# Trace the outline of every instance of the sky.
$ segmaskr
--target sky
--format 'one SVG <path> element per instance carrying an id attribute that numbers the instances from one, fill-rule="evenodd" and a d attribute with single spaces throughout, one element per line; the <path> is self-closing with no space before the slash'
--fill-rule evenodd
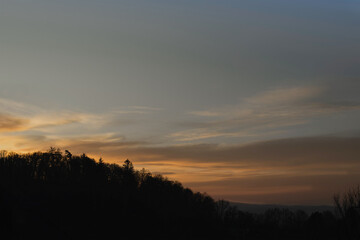
<path id="1" fill-rule="evenodd" d="M 355 0 L 325 0 L 140 0 L 1 0 L 0 8 L 0 149 L 19 152 L 46 151 L 51 145 L 76 154 L 85 153 L 97 159 L 101 157 L 107 162 L 122 164 L 125 159 L 130 159 L 138 170 L 143 168 L 181 182 L 195 191 L 205 192 L 214 198 L 247 203 L 308 204 L 332 204 L 334 194 L 360 183 L 360 16 L 360 2 Z"/>

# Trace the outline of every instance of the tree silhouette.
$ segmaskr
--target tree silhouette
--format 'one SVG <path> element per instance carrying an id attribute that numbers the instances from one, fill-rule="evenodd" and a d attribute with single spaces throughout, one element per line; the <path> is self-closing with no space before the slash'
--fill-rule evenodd
<path id="1" fill-rule="evenodd" d="M 336 208 L 337 213 L 341 220 L 342 230 L 343 234 L 349 239 L 360 239 L 360 185 L 349 189 L 342 194 L 334 194 L 334 201 Z"/>
<path id="2" fill-rule="evenodd" d="M 85 154 L 73 155 L 67 149 L 63 154 L 59 149 L 51 148 L 46 152 L 36 152 L 28 154 L 18 154 L 4 151 L 0 151 L 0 236 L 4 239 L 102 239 L 116 236 L 120 239 L 133 239 L 137 238 L 158 239 L 297 239 L 359 239 L 359 188 L 352 190 L 334 199 L 340 215 L 337 220 L 331 212 L 319 212 L 308 215 L 302 211 L 293 212 L 287 209 L 271 209 L 259 215 L 240 211 L 229 202 L 222 200 L 216 201 L 205 193 L 194 192 L 177 181 L 171 181 L 161 175 L 153 174 L 145 169 L 138 171 L 128 159 L 121 165 L 105 163 L 102 159 L 96 161 Z"/>

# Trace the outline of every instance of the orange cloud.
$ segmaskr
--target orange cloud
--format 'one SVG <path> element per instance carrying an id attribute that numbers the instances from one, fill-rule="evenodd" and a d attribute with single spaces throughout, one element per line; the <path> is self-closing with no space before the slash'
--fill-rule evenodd
<path id="1" fill-rule="evenodd" d="M 18 131 L 21 130 L 25 129 L 29 121 L 26 119 L 21 118 L 5 114 L 0 114 L 0 132 Z"/>
<path id="2" fill-rule="evenodd" d="M 92 114 L 65 112 L 47 113 L 37 108 L 0 99 L 0 110 L 7 114 L 0 114 L 0 145 L 2 149 L 26 152 L 32 151 L 45 150 L 52 146 L 68 150 L 75 154 L 86 153 L 95 158 L 104 157 L 105 161 L 121 163 L 128 158 L 139 168 L 145 167 L 151 171 L 166 174 L 172 179 L 182 181 L 184 185 L 217 197 L 223 197 L 231 200 L 259 202 L 259 198 L 268 203 L 300 203 L 299 201 L 310 203 L 331 203 L 331 195 L 353 183 L 360 182 L 360 138 L 330 137 L 316 137 L 283 139 L 231 145 L 217 144 L 195 144 L 153 143 L 156 141 L 130 140 L 115 133 L 102 133 L 102 127 L 114 124 L 119 115 L 136 114 L 160 110 L 144 107 L 129 107 L 117 113 L 110 113 L 100 116 Z M 187 130 L 171 134 L 169 139 L 187 141 L 218 137 L 230 137 L 263 135 L 268 134 L 267 130 L 303 122 L 305 117 L 333 112 L 357 109 L 358 105 L 316 103 L 312 101 L 320 91 L 308 89 L 295 89 L 287 93 L 279 90 L 272 101 L 268 100 L 273 97 L 273 92 L 266 93 L 248 101 L 261 107 L 252 109 L 247 108 L 236 111 L 226 111 L 215 114 L 205 113 L 198 117 L 217 118 L 213 121 L 208 121 L 186 125 Z M 81 126 L 90 131 L 73 134 L 72 131 Z M 269 102 L 269 109 L 262 108 L 263 102 Z M 271 102 L 285 102 L 277 106 L 272 106 Z M 242 126 L 234 132 L 233 126 Z M 130 122 L 120 122 L 120 124 L 127 124 Z M 292 104 L 286 103 L 287 98 Z M 68 133 L 61 133 L 65 129 Z"/>
<path id="3" fill-rule="evenodd" d="M 217 198 L 224 198 L 235 201 L 252 202 L 298 204 L 331 204 L 333 194 L 353 184 L 360 182 L 360 138 L 322 137 L 296 138 L 257 142 L 251 144 L 227 146 L 212 144 L 205 144 L 170 146 L 157 146 L 143 141 L 127 141 L 122 137 L 114 135 L 100 135 L 80 138 L 54 139 L 38 136 L 22 138 L 16 135 L 6 140 L 17 142 L 14 147 L 30 150 L 39 150 L 38 146 L 54 146 L 69 150 L 77 154 L 85 152 L 96 158 L 104 157 L 105 161 L 121 163 L 128 158 L 139 168 L 144 167 L 154 172 L 167 174 L 170 179 L 179 180 L 186 186 L 202 192 L 206 192 Z M 1 147 L 5 140 L 0 140 Z"/>

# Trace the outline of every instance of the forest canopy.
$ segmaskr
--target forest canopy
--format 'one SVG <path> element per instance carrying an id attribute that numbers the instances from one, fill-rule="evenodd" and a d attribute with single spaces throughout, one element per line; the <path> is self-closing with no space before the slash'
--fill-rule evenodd
<path id="1" fill-rule="evenodd" d="M 141 237 L 153 239 L 165 238 L 178 239 L 207 239 L 211 238 L 226 239 L 298 239 L 359 239 L 360 215 L 357 210 L 348 206 L 348 196 L 342 203 L 340 194 L 335 199 L 342 213 L 337 215 L 331 212 L 316 212 L 309 215 L 300 210 L 294 212 L 287 209 L 270 209 L 260 215 L 240 211 L 228 202 L 223 200 L 216 201 L 205 193 L 194 192 L 180 183 L 143 169 L 137 171 L 129 159 L 121 165 L 107 163 L 100 159 L 96 161 L 85 154 L 77 156 L 65 150 L 64 154 L 60 149 L 51 148 L 46 152 L 37 152 L 25 154 L 9 153 L 5 151 L 0 151 L 0 230 L 6 239 L 28 239 L 34 237 L 38 239 L 100 239 L 116 235 L 120 239 L 132 239 Z"/>

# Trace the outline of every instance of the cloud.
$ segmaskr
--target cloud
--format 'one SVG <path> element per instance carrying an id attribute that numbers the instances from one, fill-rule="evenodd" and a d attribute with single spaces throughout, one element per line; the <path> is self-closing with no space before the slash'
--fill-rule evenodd
<path id="1" fill-rule="evenodd" d="M 24 152 L 33 151 L 43 151 L 47 150 L 51 146 L 57 147 L 63 149 L 68 149 L 73 151 L 78 154 L 86 152 L 87 153 L 97 155 L 111 151 L 119 151 L 126 148 L 142 145 L 145 146 L 149 143 L 142 141 L 127 141 L 124 137 L 114 134 L 105 134 L 89 135 L 73 137 L 56 136 L 44 135 L 15 135 L 7 134 L 2 136 L 4 137 L 0 140 L 0 145 L 2 148 L 6 147 L 6 150 L 12 150 Z"/>
<path id="2" fill-rule="evenodd" d="M 13 133 L 9 132 L 7 133 L 2 133 L 2 135 L 0 139 L 0 149 L 3 150 L 11 151 L 24 152 L 28 152 L 44 150 L 51 146 L 54 146 L 52 141 L 51 138 L 41 135 L 14 135 Z"/>
<path id="3" fill-rule="evenodd" d="M 176 173 L 174 172 L 152 172 L 152 174 L 157 175 L 157 174 L 162 175 L 172 175 Z"/>
<path id="4" fill-rule="evenodd" d="M 58 127 L 70 125 L 78 123 L 86 125 L 95 125 L 101 121 L 97 116 L 89 114 L 78 113 L 60 112 L 58 113 L 50 112 L 47 114 L 35 114 L 27 116 L 28 115 L 21 115 L 15 116 L 7 114 L 0 114 L 0 132 L 24 132 L 34 130 L 51 133 L 53 129 L 59 128 Z"/>
<path id="5" fill-rule="evenodd" d="M 319 87 L 294 87 L 292 88 L 283 88 L 267 91 L 246 99 L 247 102 L 254 104 L 268 105 L 289 104 L 294 104 L 307 100 L 313 99 L 317 97 L 323 93 L 324 89 Z"/>
<path id="6" fill-rule="evenodd" d="M 6 135 L 0 144 L 10 140 L 24 146 L 32 147 L 36 148 L 40 144 L 55 144 L 56 147 L 66 148 L 78 152 L 87 152 L 96 155 L 100 154 L 109 158 L 109 160 L 114 161 L 121 156 L 142 164 L 155 163 L 168 163 L 188 165 L 210 165 L 218 168 L 225 167 L 247 167 L 256 168 L 261 167 L 265 169 L 275 168 L 280 169 L 284 166 L 289 172 L 289 168 L 306 167 L 310 167 L 319 173 L 318 165 L 328 170 L 337 165 L 337 170 L 343 169 L 340 165 L 345 167 L 359 164 L 360 152 L 360 138 L 356 137 L 351 138 L 345 137 L 323 137 L 291 138 L 256 142 L 248 144 L 233 145 L 209 144 L 194 144 L 162 146 L 154 145 L 145 141 L 130 141 L 121 136 L 110 134 L 95 135 L 72 137 L 47 137 L 43 135 L 15 136 Z"/>
<path id="7" fill-rule="evenodd" d="M 296 87 L 294 88 L 284 88 L 267 91 L 245 99 L 240 104 L 229 106 L 224 106 L 218 109 L 212 109 L 188 112 L 191 115 L 202 119 L 195 121 L 185 121 L 179 124 L 182 127 L 187 129 L 172 133 L 168 136 L 178 141 L 192 141 L 220 137 L 240 137 L 257 136 L 277 132 L 286 127 L 300 125 L 310 122 L 317 117 L 340 113 L 345 111 L 360 110 L 360 103 L 335 102 L 323 100 L 324 89 L 319 87 Z"/>
<path id="8" fill-rule="evenodd" d="M 285 168 L 287 172 L 291 169 L 306 168 L 315 174 L 319 174 L 323 171 L 328 172 L 340 171 L 344 167 L 346 171 L 350 171 L 352 167 L 359 165 L 360 147 L 360 138 L 315 137 L 313 138 L 304 138 L 284 139 L 261 142 L 251 144 L 230 146 L 223 146 L 216 144 L 202 144 L 164 147 L 139 147 L 126 150 L 135 161 L 142 162 L 175 162 L 177 161 L 182 163 L 213 164 L 242 168 L 265 168 L 271 172 L 274 168 L 278 171 Z M 117 155 L 116 151 L 111 154 Z"/>
<path id="9" fill-rule="evenodd" d="M 160 146 L 144 141 L 129 141 L 125 137 L 114 134 L 100 134 L 98 135 L 87 135 L 75 137 L 51 137 L 43 135 L 27 135 L 21 136 L 5 135 L 0 142 L 1 146 L 11 141 L 16 148 L 20 145 L 25 149 L 39 150 L 37 146 L 42 146 L 46 145 L 64 148 L 80 153 L 85 152 L 90 153 L 96 156 L 102 155 L 110 161 L 124 160 L 122 158 L 128 158 L 140 164 L 163 163 L 187 166 L 211 166 L 218 169 L 225 168 L 263 168 L 262 175 L 275 168 L 278 173 L 284 169 L 289 172 L 300 167 L 312 168 L 310 172 L 317 174 L 344 171 L 350 171 L 349 166 L 358 166 L 360 155 L 360 137 L 344 137 L 326 136 L 299 138 L 292 138 L 263 141 L 245 144 L 233 145 L 209 144 L 195 144 Z M 247 172 L 247 174 L 252 174 L 255 172 Z"/>
<path id="10" fill-rule="evenodd" d="M 222 180 L 203 182 L 189 182 L 188 185 L 195 189 L 201 189 L 211 194 L 216 198 L 224 198 L 229 200 L 241 202 L 260 203 L 295 204 L 310 204 L 312 205 L 317 204 L 321 205 L 326 204 L 333 205 L 333 196 L 335 193 L 342 192 L 349 187 L 357 184 L 360 180 L 360 173 L 341 174 L 329 174 L 323 175 L 304 175 L 300 176 L 282 175 L 260 176 L 255 177 L 239 178 L 235 177 Z"/>
<path id="11" fill-rule="evenodd" d="M 330 164 L 328 166 L 342 164 L 358 164 L 360 156 L 360 138 L 319 137 L 311 137 L 307 138 L 296 138 L 265 141 L 242 145 L 224 146 L 217 144 L 199 144 L 172 146 L 156 147 L 145 147 L 135 148 L 131 150 L 133 154 L 138 153 L 137 161 L 156 161 L 160 162 L 169 160 L 174 161 L 198 163 L 204 163 L 235 164 L 239 166 L 287 166 L 292 167 L 297 166 Z"/>
<path id="12" fill-rule="evenodd" d="M 79 130 L 80 128 L 93 131 L 108 127 L 118 127 L 138 123 L 139 119 L 134 119 L 128 116 L 140 114 L 149 114 L 156 111 L 157 112 L 163 109 L 143 106 L 132 106 L 124 107 L 104 113 L 95 114 L 91 113 L 70 111 L 68 110 L 47 110 L 30 104 L 17 102 L 12 100 L 0 98 L 0 131 L 24 132 L 34 130 L 50 134 L 53 134 L 63 132 L 65 128 Z"/>
<path id="13" fill-rule="evenodd" d="M 176 145 L 174 146 L 159 146 L 143 141 L 128 141 L 123 137 L 110 134 L 70 138 L 53 138 L 42 136 L 12 136 L 12 141 L 17 138 L 17 142 L 24 146 L 33 147 L 35 151 L 39 140 L 41 144 L 54 144 L 54 146 L 68 149 L 78 153 L 85 152 L 90 153 L 95 156 L 104 156 L 110 161 L 121 161 L 127 158 L 140 164 L 169 164 L 194 167 L 210 166 L 219 169 L 234 168 L 258 169 L 259 167 L 264 170 L 259 172 L 249 171 L 245 174 L 262 174 L 260 175 L 272 174 L 275 168 L 277 173 L 286 169 L 286 172 L 295 174 L 297 168 L 309 168 L 309 174 L 313 174 L 332 173 L 342 171 L 350 171 L 349 167 L 359 165 L 360 151 L 360 138 L 356 137 L 352 138 L 338 137 L 315 137 L 282 139 L 267 141 L 256 142 L 248 144 L 237 145 L 203 144 Z"/>
<path id="14" fill-rule="evenodd" d="M 143 106 L 130 106 L 127 108 L 139 109 L 149 111 L 161 111 L 164 109 L 160 108 L 153 107 Z"/>
<path id="15" fill-rule="evenodd" d="M 113 113 L 120 114 L 126 114 L 130 115 L 137 114 L 149 114 L 155 112 L 161 111 L 164 109 L 159 108 L 143 106 L 125 106 L 127 107 L 122 107 L 118 109 L 113 111 Z"/>
<path id="16" fill-rule="evenodd" d="M 217 144 L 202 144 L 161 147 L 146 147 L 140 146 L 126 150 L 136 165 L 149 165 L 150 169 L 175 172 L 171 177 L 181 181 L 186 186 L 198 191 L 206 192 L 217 198 L 225 198 L 229 200 L 245 202 L 296 204 L 332 204 L 332 195 L 360 181 L 360 138 L 322 137 L 296 138 L 265 141 L 242 145 L 224 146 Z"/>
<path id="17" fill-rule="evenodd" d="M 235 105 L 229 106 L 224 106 L 219 109 L 196 111 L 189 112 L 190 114 L 198 116 L 207 117 L 215 116 L 230 117 L 236 116 L 241 117 L 248 116 L 258 112 L 259 108 L 263 112 L 270 112 L 265 110 L 269 107 L 269 110 L 281 110 L 285 107 L 292 107 L 295 105 L 307 105 L 307 103 L 312 103 L 324 92 L 323 88 L 315 87 L 294 87 L 292 88 L 283 88 L 266 91 L 247 98 L 243 99 L 241 103 Z"/>
<path id="18" fill-rule="evenodd" d="M 160 146 L 144 145 L 140 143 L 125 145 L 119 148 L 115 146 L 108 148 L 102 148 L 102 156 L 106 160 L 120 163 L 127 158 L 134 162 L 135 166 L 148 168 L 152 171 L 165 173 L 170 172 L 169 177 L 183 182 L 185 186 L 190 187 L 197 191 L 207 192 L 215 197 L 236 201 L 293 204 L 317 204 L 331 203 L 333 194 L 347 187 L 360 181 L 360 138 L 356 137 L 351 138 L 320 136 L 319 137 L 293 138 L 256 142 L 248 144 L 230 146 L 218 144 L 200 144 L 169 146 Z"/>
<path id="19" fill-rule="evenodd" d="M 216 117 L 221 116 L 224 114 L 222 113 L 217 111 L 205 110 L 203 111 L 190 111 L 189 114 L 192 115 L 204 117 Z"/>
<path id="20" fill-rule="evenodd" d="M 61 138 L 47 137 L 43 135 L 16 136 L 8 135 L 0 140 L 0 146 L 8 150 L 15 150 L 29 151 L 46 150 L 51 146 L 59 147 L 64 150 L 66 149 L 75 154 L 86 153 L 95 158 L 103 157 L 106 162 L 113 162 L 121 164 L 125 159 L 130 159 L 138 169 L 144 167 L 153 172 L 165 174 L 170 178 L 182 182 L 186 187 L 190 187 L 197 191 L 207 192 L 217 198 L 225 198 L 229 200 L 247 202 L 253 202 L 276 203 L 292 204 L 305 203 L 331 203 L 332 194 L 360 181 L 360 137 L 345 137 L 325 136 L 281 139 L 237 145 L 205 144 L 196 144 L 161 146 L 142 141 L 129 141 L 125 137 L 114 134 L 99 135 L 79 136 L 75 138 Z M 7 145 L 10 141 L 13 145 Z M 39 149 L 40 145 L 44 149 Z"/>
<path id="21" fill-rule="evenodd" d="M 125 138 L 112 135 L 100 135 L 96 136 L 80 137 L 61 140 L 61 139 L 55 143 L 62 148 L 72 149 L 73 151 L 80 152 L 85 152 L 93 154 L 100 154 L 108 152 L 120 151 L 118 152 L 127 151 L 128 148 L 134 147 L 142 145 L 146 145 L 147 143 L 143 141 L 127 141 Z"/>
<path id="22" fill-rule="evenodd" d="M 90 114 L 78 113 L 67 111 L 52 111 L 46 110 L 30 104 L 22 103 L 6 99 L 0 98 L 0 111 L 4 114 L 0 114 L 3 128 L 7 128 L 9 132 L 10 131 L 26 131 L 34 129 L 39 130 L 45 130 L 54 127 L 67 125 L 75 123 L 88 122 L 95 119 L 97 117 Z"/>
<path id="23" fill-rule="evenodd" d="M 13 102 L 6 102 L 3 98 L 0 103 L 0 128 L 1 134 L 0 143 L 1 149 L 20 151 L 24 152 L 46 150 L 51 146 L 67 149 L 74 154 L 86 153 L 95 158 L 103 157 L 105 161 L 121 163 L 128 158 L 139 168 L 145 167 L 153 172 L 162 173 L 172 179 L 182 181 L 185 186 L 193 188 L 198 191 L 205 191 L 216 197 L 225 197 L 230 200 L 245 201 L 254 201 L 260 198 L 266 203 L 277 202 L 297 203 L 299 198 L 304 202 L 327 201 L 336 190 L 349 184 L 353 181 L 360 181 L 360 139 L 358 135 L 328 136 L 277 139 L 240 144 L 197 143 L 179 144 L 169 141 L 162 142 L 158 139 L 146 138 L 129 139 L 113 131 L 114 127 L 133 123 L 131 114 L 150 113 L 158 110 L 139 107 L 120 108 L 119 111 L 136 111 L 130 113 L 111 111 L 101 115 L 69 111 L 49 112 L 29 105 Z M 266 92 L 244 100 L 241 104 L 198 114 L 190 113 L 201 121 L 186 122 L 181 125 L 185 130 L 172 133 L 170 137 L 179 141 L 201 141 L 211 138 L 262 137 L 284 131 L 283 127 L 304 124 L 313 117 L 359 109 L 359 105 L 355 103 L 339 103 L 320 101 L 322 90 L 296 88 L 288 92 L 284 89 Z"/>
<path id="24" fill-rule="evenodd" d="M 16 115 L 25 115 L 32 114 L 36 112 L 40 112 L 43 111 L 39 108 L 35 106 L 28 104 L 18 102 L 8 99 L 0 98 L 0 110 L 9 114 Z"/>
<path id="25" fill-rule="evenodd" d="M 21 130 L 25 128 L 28 122 L 28 120 L 22 118 L 11 116 L 12 115 L 2 114 L 0 112 L 0 132 L 18 131 Z"/>

